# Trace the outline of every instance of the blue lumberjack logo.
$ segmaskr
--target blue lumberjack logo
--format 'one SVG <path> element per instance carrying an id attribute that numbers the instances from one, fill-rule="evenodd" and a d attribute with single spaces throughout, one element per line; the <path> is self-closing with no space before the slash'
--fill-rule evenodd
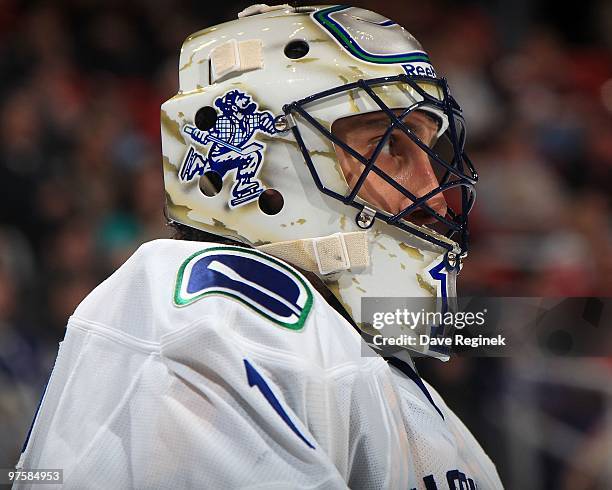
<path id="1" fill-rule="evenodd" d="M 227 173 L 236 170 L 234 185 L 231 190 L 231 198 L 228 205 L 233 208 L 245 204 L 257 198 L 264 190 L 262 183 L 257 177 L 263 160 L 264 143 L 251 141 L 257 132 L 275 134 L 273 114 L 267 111 L 259 112 L 257 103 L 252 100 L 251 96 L 238 90 L 233 90 L 215 99 L 215 106 L 222 111 L 211 130 L 205 131 L 190 125 L 185 125 L 182 130 L 194 144 L 201 146 L 211 145 L 206 153 L 202 154 L 191 145 L 179 170 L 179 177 L 184 183 L 193 180 L 196 175 L 200 176 L 209 171 L 214 171 L 224 178 Z"/>

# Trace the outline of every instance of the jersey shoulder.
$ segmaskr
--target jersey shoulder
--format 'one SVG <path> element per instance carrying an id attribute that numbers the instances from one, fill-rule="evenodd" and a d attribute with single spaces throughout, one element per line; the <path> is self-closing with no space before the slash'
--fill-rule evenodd
<path id="1" fill-rule="evenodd" d="M 210 331 L 223 329 L 224 338 L 244 341 L 257 348 L 279 351 L 309 358 L 341 360 L 337 345 L 342 345 L 347 356 L 354 359 L 361 357 L 361 344 L 359 335 L 321 296 L 304 276 L 291 265 L 258 250 L 215 243 L 174 240 L 156 240 L 142 245 L 120 268 L 94 290 L 77 308 L 71 320 L 88 328 L 94 325 L 130 336 L 142 341 L 159 342 L 167 335 L 173 335 L 192 326 Z"/>
<path id="2" fill-rule="evenodd" d="M 172 299 L 178 270 L 183 259 L 198 250 L 215 244 L 165 239 L 159 239 L 142 244 L 119 268 L 93 290 L 79 305 L 68 323 L 78 323 L 85 327 L 98 326 L 128 335 L 140 340 L 151 341 L 158 341 L 161 336 L 168 332 L 169 321 L 176 320 L 172 314 Z"/>
<path id="3" fill-rule="evenodd" d="M 185 259 L 178 269 L 173 301 L 176 307 L 187 307 L 195 302 L 211 296 L 222 296 L 233 300 L 250 311 L 281 327 L 293 330 L 301 330 L 313 307 L 314 296 L 311 286 L 301 274 L 288 264 L 257 250 L 232 246 L 214 245 L 202 248 Z"/>
<path id="4" fill-rule="evenodd" d="M 225 319 L 223 328 L 229 339 L 243 344 L 244 348 L 262 356 L 290 362 L 299 361 L 311 362 L 326 370 L 344 363 L 362 363 L 361 348 L 361 337 L 339 313 L 333 309 L 302 273 L 288 263 L 255 249 L 217 245 L 200 249 L 187 257 L 179 267 L 173 301 L 176 307 L 185 310 L 203 311 L 216 307 Z M 218 301 L 218 306 L 212 305 Z"/>

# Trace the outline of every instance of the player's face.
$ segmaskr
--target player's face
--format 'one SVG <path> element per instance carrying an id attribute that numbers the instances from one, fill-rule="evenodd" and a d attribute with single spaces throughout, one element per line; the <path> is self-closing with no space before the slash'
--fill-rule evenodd
<path id="1" fill-rule="evenodd" d="M 376 166 L 417 197 L 421 197 L 438 187 L 438 181 L 427 154 L 406 134 L 402 130 L 394 129 L 376 160 Z M 390 125 L 390 119 L 382 111 L 368 114 L 347 117 L 336 121 L 332 127 L 332 133 L 366 158 L 370 158 Z M 379 176 L 370 171 L 359 193 L 359 197 L 377 208 L 393 214 L 398 213 L 413 202 Z M 413 111 L 404 118 L 403 122 L 422 142 L 430 147 L 434 144 L 438 129 L 438 123 L 423 111 Z M 348 184 L 352 189 L 364 169 L 363 164 L 337 145 L 336 150 L 340 165 Z M 429 199 L 426 204 L 443 216 L 447 214 L 447 204 L 444 196 L 441 192 Z M 435 218 L 424 211 L 418 210 L 410 214 L 406 219 L 417 224 L 429 224 L 435 222 Z M 395 111 L 398 116 L 402 111 Z"/>

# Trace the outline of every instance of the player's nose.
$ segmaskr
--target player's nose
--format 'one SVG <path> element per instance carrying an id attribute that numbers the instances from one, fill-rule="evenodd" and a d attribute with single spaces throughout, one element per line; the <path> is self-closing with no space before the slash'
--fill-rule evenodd
<path id="1" fill-rule="evenodd" d="M 409 184 L 409 190 L 415 197 L 421 198 L 433 192 L 439 187 L 439 183 L 428 157 L 424 155 L 416 159 L 411 163 L 415 166 Z M 441 191 L 430 198 L 424 203 L 430 208 L 439 215 L 444 216 L 447 214 L 448 206 L 444 195 Z M 418 208 L 405 218 L 417 224 L 431 224 L 436 222 L 436 218 L 427 211 L 422 208 Z M 398 212 L 413 204 L 413 200 L 403 195 L 397 211 Z"/>

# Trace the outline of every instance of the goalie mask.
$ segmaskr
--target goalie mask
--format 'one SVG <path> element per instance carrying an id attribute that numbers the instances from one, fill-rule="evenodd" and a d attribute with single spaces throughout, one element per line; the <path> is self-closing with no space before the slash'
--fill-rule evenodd
<path id="1" fill-rule="evenodd" d="M 240 14 L 240 19 L 194 33 L 183 43 L 179 65 L 180 92 L 161 106 L 162 140 L 167 217 L 171 221 L 248 244 L 320 276 L 364 332 L 372 333 L 360 315 L 362 297 L 439 298 L 442 310 L 449 311 L 461 258 L 467 251 L 467 215 L 474 201 L 475 170 L 464 152 L 465 129 L 460 109 L 450 94 L 445 79 L 439 78 L 420 44 L 401 26 L 375 13 L 351 6 L 301 7 L 254 5 Z M 419 352 L 445 358 L 446 354 L 425 347 L 411 346 Z M 431 335 L 445 335 L 442 326 L 420 326 Z"/>

